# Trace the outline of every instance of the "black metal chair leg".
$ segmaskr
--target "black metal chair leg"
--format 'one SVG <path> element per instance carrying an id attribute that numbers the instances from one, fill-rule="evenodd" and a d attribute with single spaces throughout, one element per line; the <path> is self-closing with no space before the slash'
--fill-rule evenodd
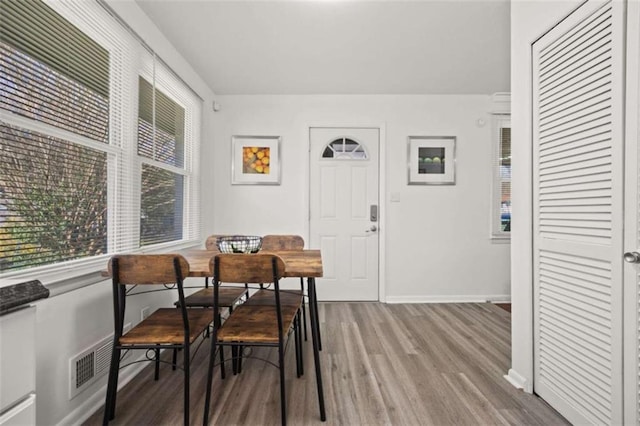
<path id="1" fill-rule="evenodd" d="M 315 367 L 317 387 L 319 405 L 321 421 L 326 421 L 326 417 L 322 379 L 319 352 L 319 329 L 317 308 L 317 304 L 315 298 L 315 282 L 314 278 L 308 278 L 309 290 L 309 294 L 314 299 L 310 301 L 309 305 L 310 309 L 310 316 L 315 323 L 311 327 Z"/>
<path id="2" fill-rule="evenodd" d="M 107 425 L 109 421 L 114 419 L 115 415 L 118 375 L 119 371 L 120 357 L 121 353 L 120 349 L 114 348 L 112 351 L 111 363 L 109 372 L 107 392 L 105 403 L 103 422 L 103 425 Z"/>
<path id="3" fill-rule="evenodd" d="M 175 372 L 177 365 L 177 356 L 178 348 L 174 348 L 173 350 L 172 361 L 172 370 L 174 370 Z"/>
<path id="4" fill-rule="evenodd" d="M 309 304 L 311 305 L 313 302 L 313 307 L 310 306 L 310 310 L 310 315 L 314 315 L 315 320 L 315 324 L 318 343 L 318 350 L 322 352 L 322 345 L 320 332 L 319 319 L 317 300 L 317 296 L 315 288 L 315 278 L 311 277 L 312 278 L 308 278 Z M 313 285 L 310 284 L 313 282 Z"/>
<path id="5" fill-rule="evenodd" d="M 219 356 L 220 360 L 221 374 L 221 379 L 225 380 L 226 376 L 225 358 L 224 355 L 224 347 L 221 346 Z M 212 352 L 211 357 L 214 357 L 214 355 Z"/>
<path id="6" fill-rule="evenodd" d="M 185 341 L 184 354 L 183 368 L 184 372 L 184 425 L 187 426 L 189 425 L 189 413 L 190 409 L 189 405 L 190 397 L 190 356 L 189 343 Z"/>
<path id="7" fill-rule="evenodd" d="M 209 358 L 207 381 L 206 391 L 204 412 L 203 417 L 203 426 L 207 426 L 209 422 L 209 413 L 211 396 L 214 364 L 216 345 L 217 338 L 215 330 L 211 339 L 211 352 Z M 220 347 L 221 352 L 223 347 Z"/>
<path id="8" fill-rule="evenodd" d="M 308 341 L 307 328 L 307 319 L 305 303 L 304 290 L 304 279 L 302 276 L 300 279 L 301 283 L 302 301 L 302 312 L 303 316 L 304 332 L 304 341 Z"/>
<path id="9" fill-rule="evenodd" d="M 226 377 L 226 370 L 224 352 L 224 346 L 220 346 L 220 355 L 219 353 L 221 372 L 221 379 L 225 379 Z M 219 322 L 220 324 L 222 323 L 222 319 L 221 315 L 218 315 Z M 211 355 L 213 358 L 214 354 L 212 351 Z M 210 334 L 209 333 L 207 337 L 211 338 Z M 231 313 L 232 311 L 232 307 L 229 309 Z M 209 332 L 209 329 L 206 330 Z M 233 358 L 232 361 L 233 363 Z"/>
<path id="10" fill-rule="evenodd" d="M 299 348 L 300 350 L 299 343 L 300 334 L 299 325 L 299 311 L 294 320 L 294 325 L 293 329 L 294 339 L 295 357 L 296 365 L 296 375 L 298 378 L 301 376 L 300 371 L 300 353 Z"/>
<path id="11" fill-rule="evenodd" d="M 304 336 L 304 340 L 307 341 L 308 340 L 307 325 L 307 319 L 306 308 L 304 300 L 304 297 L 303 299 L 302 308 L 303 322 Z"/>
<path id="12" fill-rule="evenodd" d="M 304 347 L 302 337 L 302 330 L 299 329 L 299 339 L 300 359 L 300 376 L 304 375 Z M 302 320 L 303 319 L 299 318 L 300 325 L 303 326 Z M 300 312 L 298 315 L 300 316 Z"/>
<path id="13" fill-rule="evenodd" d="M 301 312 L 299 311 L 296 316 L 296 320 L 295 321 L 296 325 L 295 334 L 296 356 L 297 378 L 301 377 L 304 373 L 303 362 L 304 358 L 303 353 L 302 332 L 301 327 L 302 325 Z"/>
<path id="14" fill-rule="evenodd" d="M 155 363 L 154 380 L 157 381 L 159 380 L 160 357 L 160 350 L 161 349 L 158 348 L 154 349 Z"/>
<path id="15" fill-rule="evenodd" d="M 285 379 L 284 350 L 282 341 L 278 346 L 279 356 L 279 362 L 280 384 L 281 412 L 281 422 L 282 426 L 286 426 L 286 402 Z"/>
<path id="16" fill-rule="evenodd" d="M 232 360 L 232 371 L 233 375 L 237 375 L 238 373 L 238 367 L 237 346 L 231 346 Z"/>

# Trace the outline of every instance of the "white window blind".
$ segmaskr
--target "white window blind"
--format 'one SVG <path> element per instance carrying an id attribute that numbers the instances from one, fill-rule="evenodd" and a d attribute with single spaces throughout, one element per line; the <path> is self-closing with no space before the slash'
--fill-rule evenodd
<path id="1" fill-rule="evenodd" d="M 197 239 L 199 230 L 197 178 L 191 158 L 199 142 L 200 99 L 97 1 L 1 0 L 0 9 L 0 274 L 5 275 L 47 265 L 82 261 L 117 252 L 136 250 L 143 245 Z M 144 233 L 149 210 L 158 232 Z M 146 127 L 139 124 L 147 117 L 153 117 Z M 168 221 L 174 224 L 173 228 L 157 225 Z M 151 108 L 145 108 L 148 96 L 152 98 Z M 158 190 L 158 182 L 164 183 L 164 189 Z M 142 151 L 151 147 L 150 156 Z M 149 63 L 154 72 L 148 75 Z"/>
<path id="2" fill-rule="evenodd" d="M 0 270 L 9 270 L 52 263 L 105 253 L 107 249 L 106 218 L 107 202 L 107 153 L 45 134 L 0 122 L 0 136 L 1 140 L 0 159 L 3 210 L 0 227 L 1 259 Z"/>

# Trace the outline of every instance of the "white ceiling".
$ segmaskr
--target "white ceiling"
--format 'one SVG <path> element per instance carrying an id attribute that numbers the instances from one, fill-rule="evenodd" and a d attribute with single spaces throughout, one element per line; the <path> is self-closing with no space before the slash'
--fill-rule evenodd
<path id="1" fill-rule="evenodd" d="M 486 94 L 509 91 L 510 8 L 508 0 L 433 1 L 249 1 L 178 0 L 135 0 L 216 94 Z"/>

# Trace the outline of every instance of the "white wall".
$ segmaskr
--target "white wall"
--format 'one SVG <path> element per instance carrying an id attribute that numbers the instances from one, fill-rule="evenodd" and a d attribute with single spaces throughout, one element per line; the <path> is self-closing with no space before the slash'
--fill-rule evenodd
<path id="1" fill-rule="evenodd" d="M 580 4 L 581 0 L 565 0 L 561 1 L 515 1 L 511 3 L 511 56 L 512 162 L 512 212 L 514 219 L 512 223 L 511 269 L 512 325 L 512 367 L 508 374 L 513 383 L 531 392 L 533 388 L 533 316 L 532 305 L 533 293 L 532 270 L 532 151 L 531 138 L 532 130 L 531 89 L 532 85 L 531 66 L 531 44 L 563 17 L 567 15 Z"/>
<path id="2" fill-rule="evenodd" d="M 491 126 L 477 127 L 476 122 L 479 117 L 489 123 L 490 96 L 232 96 L 216 97 L 223 109 L 215 115 L 210 107 L 215 96 L 191 68 L 171 46 L 132 0 L 108 0 L 110 4 L 182 78 L 204 98 L 201 160 L 203 233 L 307 233 L 307 150 L 309 125 L 362 125 L 385 126 L 386 192 L 381 203 L 385 230 L 386 298 L 391 301 L 478 300 L 509 297 L 509 244 L 493 244 L 489 238 L 489 209 L 491 182 Z M 37 302 L 37 422 L 41 425 L 78 423 L 104 402 L 106 377 L 72 400 L 68 400 L 69 358 L 112 332 L 112 307 L 110 282 L 104 282 Z M 282 155 L 283 169 L 282 186 L 230 186 L 230 139 L 232 134 L 279 135 L 283 137 Z M 406 138 L 410 135 L 453 135 L 457 137 L 457 184 L 453 186 L 406 186 Z M 160 305 L 162 300 L 154 298 L 137 302 L 129 319 L 135 323 L 140 307 Z M 389 193 L 398 193 L 399 203 L 389 202 Z"/>
<path id="3" fill-rule="evenodd" d="M 211 195 L 204 207 L 210 216 L 204 233 L 298 233 L 308 238 L 308 126 L 384 126 L 383 154 L 386 158 L 386 193 L 381 201 L 383 226 L 386 232 L 385 250 L 386 254 L 385 298 L 390 302 L 509 299 L 509 245 L 490 241 L 490 209 L 492 170 L 491 122 L 489 112 L 491 108 L 490 96 L 400 96 L 382 95 L 360 96 L 243 96 L 217 96 L 222 109 L 214 115 L 214 138 L 206 142 L 211 180 L 202 184 L 211 188 Z M 278 186 L 231 186 L 231 135 L 276 135 L 282 137 L 282 184 Z M 457 136 L 456 186 L 407 186 L 407 139 L 409 135 Z M 398 194 L 400 202 L 390 202 L 390 193 Z M 487 123 L 483 128 L 476 125 L 480 117 Z"/>
<path id="4" fill-rule="evenodd" d="M 36 302 L 37 309 L 36 376 L 37 406 L 36 420 L 39 425 L 65 424 L 77 424 L 103 404 L 106 393 L 106 376 L 73 399 L 69 401 L 69 359 L 107 336 L 113 332 L 113 309 L 110 280 Z M 108 0 L 110 5 L 159 55 L 171 67 L 203 98 L 205 106 L 211 104 L 214 95 L 206 85 L 142 12 L 133 0 Z M 128 320 L 134 324 L 139 321 L 141 308 L 149 306 L 154 310 L 157 306 L 173 303 L 173 299 L 168 294 L 167 295 L 140 296 L 128 303 Z M 211 121 L 212 109 L 204 107 L 202 140 L 212 140 Z M 127 379 L 127 370 L 122 370 L 120 383 Z"/>

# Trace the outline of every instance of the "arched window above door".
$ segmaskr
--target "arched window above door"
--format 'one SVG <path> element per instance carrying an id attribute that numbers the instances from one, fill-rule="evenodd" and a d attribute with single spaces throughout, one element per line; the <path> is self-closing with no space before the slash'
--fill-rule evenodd
<path id="1" fill-rule="evenodd" d="M 322 156 L 323 159 L 352 160 L 364 160 L 369 159 L 365 149 L 361 144 L 354 140 L 346 137 L 341 137 L 327 144 L 323 151 Z"/>

